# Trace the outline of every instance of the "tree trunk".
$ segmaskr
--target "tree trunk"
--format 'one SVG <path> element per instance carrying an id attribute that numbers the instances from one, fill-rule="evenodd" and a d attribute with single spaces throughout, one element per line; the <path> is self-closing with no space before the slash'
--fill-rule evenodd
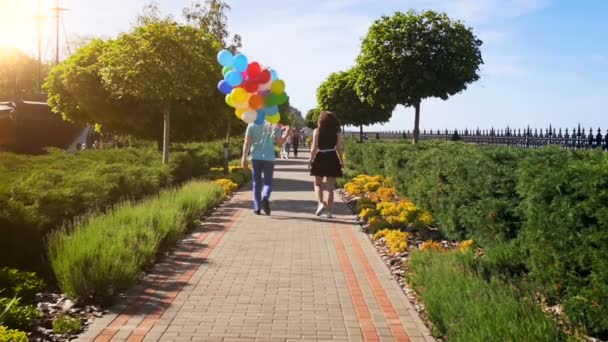
<path id="1" fill-rule="evenodd" d="M 420 105 L 421 101 L 417 100 L 414 106 L 415 106 L 415 119 L 413 135 L 413 144 L 417 144 L 419 140 L 419 136 L 420 130 L 419 131 L 420 117 Z"/>
<path id="2" fill-rule="evenodd" d="M 359 142 L 363 142 L 363 125 L 360 125 L 360 133 Z"/>
<path id="3" fill-rule="evenodd" d="M 232 119 L 229 115 L 227 122 L 227 129 L 225 142 L 223 147 L 224 147 L 223 155 L 224 159 L 224 172 L 225 174 L 229 174 L 229 170 L 230 150 L 230 143 L 231 125 L 231 121 Z"/>
<path id="4" fill-rule="evenodd" d="M 164 121 L 163 144 L 163 164 L 167 164 L 169 161 L 169 157 L 170 135 L 170 105 L 168 102 L 164 107 Z"/>

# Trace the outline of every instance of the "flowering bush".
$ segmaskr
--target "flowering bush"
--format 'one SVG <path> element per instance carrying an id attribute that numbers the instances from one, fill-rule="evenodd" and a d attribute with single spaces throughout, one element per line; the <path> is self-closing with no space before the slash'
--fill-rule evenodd
<path id="1" fill-rule="evenodd" d="M 399 230 L 391 229 L 384 229 L 377 232 L 374 235 L 373 239 L 376 240 L 384 237 L 387 246 L 392 254 L 401 253 L 407 251 L 407 242 L 408 234 L 403 232 Z"/>
<path id="2" fill-rule="evenodd" d="M 359 215 L 358 215 L 361 219 L 368 220 L 373 217 L 375 217 L 379 215 L 378 211 L 372 208 L 363 208 L 359 213 Z"/>
<path id="3" fill-rule="evenodd" d="M 223 198 L 225 198 L 229 196 L 235 192 L 238 188 L 238 186 L 236 183 L 229 179 L 219 179 L 215 181 L 215 183 L 223 187 Z"/>
<path id="4" fill-rule="evenodd" d="M 378 217 L 376 216 L 369 219 L 368 223 L 369 225 L 369 229 L 373 232 L 375 232 L 381 229 L 387 225 L 386 221 L 380 217 Z"/>
<path id="5" fill-rule="evenodd" d="M 359 195 L 363 192 L 363 188 L 357 183 L 353 182 L 349 182 L 344 185 L 344 188 L 350 195 L 355 196 Z"/>
<path id="6" fill-rule="evenodd" d="M 369 194 L 368 193 L 369 198 L 375 202 L 390 202 L 395 201 L 397 197 L 396 190 L 395 188 L 391 187 L 384 187 L 384 185 L 383 185 L 374 192 Z"/>
<path id="7" fill-rule="evenodd" d="M 368 192 L 374 192 L 378 190 L 380 188 L 381 184 L 380 182 L 376 181 L 372 181 L 367 183 L 364 185 L 364 190 Z"/>
<path id="8" fill-rule="evenodd" d="M 475 247 L 476 244 L 475 244 L 474 240 L 464 240 L 466 241 L 462 241 L 459 245 L 459 248 L 462 253 L 467 253 L 470 249 Z"/>
<path id="9" fill-rule="evenodd" d="M 445 248 L 438 242 L 429 240 L 421 244 L 419 249 L 422 251 L 435 251 L 440 252 L 445 251 Z"/>

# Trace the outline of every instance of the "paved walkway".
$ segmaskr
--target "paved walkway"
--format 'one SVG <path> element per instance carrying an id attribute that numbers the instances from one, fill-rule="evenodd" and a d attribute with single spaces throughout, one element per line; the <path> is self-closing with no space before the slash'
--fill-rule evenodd
<path id="1" fill-rule="evenodd" d="M 317 218 L 312 214 L 316 206 L 313 198 L 312 183 L 306 168 L 307 155 L 297 160 L 278 161 L 275 176 L 275 188 L 272 198 L 272 216 L 255 216 L 250 209 L 251 190 L 241 192 L 221 208 L 181 245 L 177 252 L 160 265 L 109 314 L 96 320 L 79 341 L 326 341 L 432 341 L 426 329 L 379 257 L 371 244 L 343 203 L 339 203 L 334 219 Z"/>

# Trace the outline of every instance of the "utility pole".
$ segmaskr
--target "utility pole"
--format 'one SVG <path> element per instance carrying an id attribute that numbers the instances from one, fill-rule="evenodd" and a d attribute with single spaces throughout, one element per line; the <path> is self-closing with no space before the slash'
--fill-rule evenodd
<path id="1" fill-rule="evenodd" d="M 41 4 L 41 0 L 37 0 L 37 14 L 36 19 L 37 17 L 38 40 L 38 84 L 37 82 L 38 88 L 38 92 L 42 94 L 42 37 L 42 23 Z"/>
<path id="2" fill-rule="evenodd" d="M 61 8 L 59 6 L 59 0 L 56 0 L 56 7 L 51 9 L 51 10 L 55 12 L 56 24 L 56 64 L 59 64 L 59 58 L 60 50 L 59 50 L 60 20 L 61 12 L 66 11 L 69 9 Z"/>

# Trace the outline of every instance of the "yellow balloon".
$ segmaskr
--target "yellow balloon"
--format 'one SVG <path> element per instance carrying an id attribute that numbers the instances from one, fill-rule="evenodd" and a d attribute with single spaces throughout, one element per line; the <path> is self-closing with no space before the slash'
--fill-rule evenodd
<path id="1" fill-rule="evenodd" d="M 235 103 L 239 102 L 245 102 L 247 101 L 249 97 L 249 94 L 245 89 L 238 87 L 234 89 L 233 90 L 231 94 L 233 99 L 233 100 Z"/>
<path id="2" fill-rule="evenodd" d="M 232 94 L 228 94 L 225 96 L 225 100 L 226 104 L 227 104 L 231 107 L 235 107 L 233 99 L 231 95 Z"/>
<path id="3" fill-rule="evenodd" d="M 244 109 L 239 109 L 241 108 L 237 109 L 236 108 L 235 115 L 240 119 L 242 119 L 243 115 L 246 110 Z"/>
<path id="4" fill-rule="evenodd" d="M 285 85 L 284 81 L 280 80 L 277 80 L 273 82 L 271 86 L 271 92 L 275 94 L 279 94 L 283 93 L 285 89 Z"/>
<path id="5" fill-rule="evenodd" d="M 266 121 L 267 121 L 272 124 L 278 124 L 280 120 L 280 114 L 278 113 L 270 116 L 266 116 Z"/>

